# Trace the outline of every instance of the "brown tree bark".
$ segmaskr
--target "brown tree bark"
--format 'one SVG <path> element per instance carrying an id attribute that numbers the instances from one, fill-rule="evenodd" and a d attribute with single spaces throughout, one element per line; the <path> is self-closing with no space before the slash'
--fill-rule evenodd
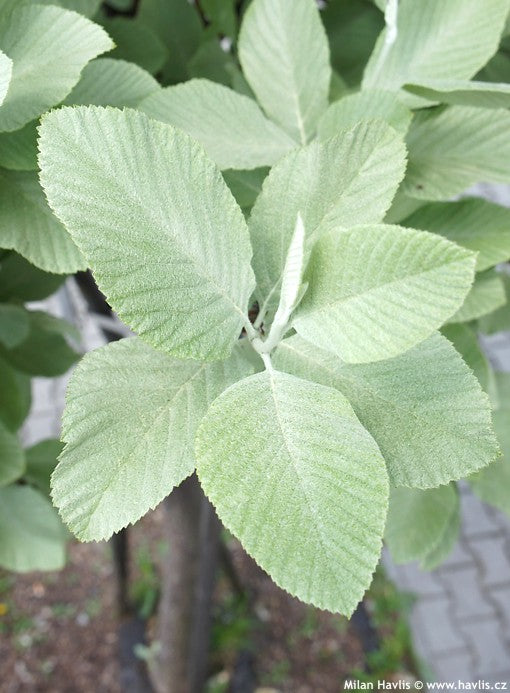
<path id="1" fill-rule="evenodd" d="M 177 487 L 165 501 L 167 538 L 169 549 L 162 568 L 162 587 L 159 605 L 157 631 L 158 651 L 150 665 L 152 682 L 157 693 L 203 693 L 207 674 L 207 659 L 209 643 L 212 595 L 215 581 L 221 526 L 212 507 L 203 493 L 197 479 L 194 474 Z"/>

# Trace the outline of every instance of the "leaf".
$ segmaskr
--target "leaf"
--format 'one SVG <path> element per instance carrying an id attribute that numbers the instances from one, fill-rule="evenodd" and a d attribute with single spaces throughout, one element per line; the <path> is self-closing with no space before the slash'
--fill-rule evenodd
<path id="1" fill-rule="evenodd" d="M 4 301 L 12 299 L 17 299 L 23 301 L 31 301 L 45 299 L 56 291 L 66 279 L 65 275 L 50 274 L 37 268 L 15 252 L 0 252 L 0 300 Z"/>
<path id="2" fill-rule="evenodd" d="M 202 26 L 196 9 L 186 0 L 141 0 L 139 4 L 137 18 L 156 33 L 168 49 L 169 57 L 162 70 L 164 84 L 175 83 L 186 80 L 190 76 L 187 67 L 189 61 L 195 53 L 202 38 Z"/>
<path id="3" fill-rule="evenodd" d="M 242 213 L 213 163 L 205 156 L 200 146 L 183 133 L 167 125 L 150 120 L 142 113 L 94 107 L 62 108 L 45 116 L 40 129 L 40 151 L 41 181 L 51 206 L 65 225 L 89 262 L 101 289 L 121 318 L 152 345 L 176 356 L 209 360 L 228 357 L 245 321 L 248 301 L 254 287 L 253 273 L 250 267 L 251 251 L 247 229 Z"/>
<path id="4" fill-rule="evenodd" d="M 8 92 L 9 86 L 11 80 L 12 74 L 12 66 L 13 68 L 12 60 L 0 50 L 0 106 L 1 106 Z"/>
<path id="5" fill-rule="evenodd" d="M 217 37 L 208 40 L 204 40 L 199 46 L 187 65 L 188 72 L 191 78 L 204 78 L 213 82 L 222 84 L 228 87 L 234 86 L 234 82 L 243 79 L 237 63 L 231 52 L 226 52 L 222 47 Z M 248 93 L 240 92 L 254 100 L 253 93 Z"/>
<path id="6" fill-rule="evenodd" d="M 237 33 L 237 24 L 236 9 L 234 0 L 202 0 L 201 5 L 203 11 L 209 24 L 210 30 L 220 35 L 227 36 L 234 40 Z"/>
<path id="7" fill-rule="evenodd" d="M 264 111 L 299 143 L 306 144 L 315 133 L 318 120 L 327 107 L 331 74 L 327 39 L 314 0 L 253 0 L 244 16 L 238 40 L 239 57 L 244 74 Z"/>
<path id="8" fill-rule="evenodd" d="M 318 130 L 318 137 L 323 141 L 337 134 L 341 131 L 352 128 L 361 120 L 383 120 L 401 134 L 405 135 L 411 122 L 412 112 L 396 100 L 396 96 L 394 92 L 375 90 L 367 90 L 347 95 L 330 105 L 319 121 Z"/>
<path id="9" fill-rule="evenodd" d="M 280 587 L 302 600 L 328 610 L 351 615 L 369 584 L 379 558 L 388 498 L 388 482 L 383 460 L 374 441 L 360 424 L 346 399 L 334 390 L 281 373 L 266 371 L 234 384 L 214 402 L 201 423 L 196 440 L 197 469 L 203 489 L 214 505 L 222 522 L 241 542 L 246 550 Z"/>
<path id="10" fill-rule="evenodd" d="M 182 84 L 157 91 L 142 102 L 139 108 L 151 117 L 183 130 L 201 143 L 210 157 L 214 160 L 221 169 L 251 169 L 274 164 L 287 152 L 294 148 L 295 144 L 287 134 L 264 116 L 254 101 L 222 85 L 201 79 L 195 79 Z"/>
<path id="11" fill-rule="evenodd" d="M 446 200 L 462 192 L 476 182 L 510 182 L 510 176 L 510 141 L 507 135 L 510 125 L 510 112 L 500 109 L 494 110 L 453 106 L 445 109 L 433 109 L 415 116 L 407 137 L 409 152 L 409 164 L 403 186 L 403 192 L 412 197 L 433 200 Z"/>
<path id="12" fill-rule="evenodd" d="M 385 123 L 359 123 L 355 128 L 323 143 L 316 141 L 302 149 L 293 151 L 273 167 L 252 210 L 249 225 L 254 251 L 253 265 L 257 279 L 257 297 L 263 310 L 275 310 L 278 303 L 278 294 L 286 257 L 298 212 L 302 214 L 305 231 L 305 259 L 309 256 L 314 243 L 325 229 L 332 226 L 350 226 L 381 221 L 404 174 L 406 153 L 402 138 Z"/>
<path id="13" fill-rule="evenodd" d="M 63 443 L 55 439 L 45 439 L 29 448 L 25 451 L 26 457 L 26 470 L 24 476 L 25 480 L 36 487 L 49 497 L 50 493 L 50 478 L 57 464 L 57 458 L 61 454 L 63 447 Z"/>
<path id="14" fill-rule="evenodd" d="M 457 508 L 454 512 L 438 542 L 432 549 L 421 558 L 421 569 L 429 571 L 434 570 L 442 564 L 453 550 L 458 540 L 461 526 L 461 520 L 460 505 L 457 503 Z"/>
<path id="15" fill-rule="evenodd" d="M 18 130 L 0 133 L 0 166 L 7 169 L 29 171 L 37 169 L 37 132 L 38 120 L 34 120 Z"/>
<path id="16" fill-rule="evenodd" d="M 479 328 L 482 333 L 487 334 L 491 334 L 502 331 L 510 331 L 510 312 L 509 308 L 510 300 L 510 277 L 507 273 L 501 272 L 500 277 L 504 285 L 506 302 L 503 306 L 489 314 L 483 316 L 479 321 Z"/>
<path id="17" fill-rule="evenodd" d="M 432 234 L 391 225 L 374 225 L 348 230 L 334 229 L 322 235 L 315 246 L 305 278 L 309 283 L 309 288 L 295 314 L 292 325 L 300 335 L 314 344 L 335 354 L 348 363 L 363 363 L 394 357 L 426 339 L 459 309 L 472 284 L 475 260 L 474 254 Z"/>
<path id="18" fill-rule="evenodd" d="M 298 300 L 298 295 L 300 291 L 303 270 L 304 252 L 304 238 L 305 232 L 303 222 L 300 214 L 298 214 L 295 228 L 288 252 L 282 277 L 282 284 L 279 303 L 274 320 L 273 326 L 284 331 L 287 327 L 291 314 L 295 307 Z"/>
<path id="19" fill-rule="evenodd" d="M 273 358 L 276 366 L 299 377 L 337 388 L 346 396 L 362 423 L 376 440 L 386 462 L 392 485 L 398 486 L 433 487 L 461 478 L 493 461 L 498 454 L 498 445 L 492 430 L 490 404 L 478 381 L 449 342 L 439 334 L 435 334 L 404 354 L 390 360 L 367 364 L 346 364 L 333 355 L 317 348 L 297 335 L 283 341 L 279 346 Z"/>
<path id="20" fill-rule="evenodd" d="M 0 378 L 2 385 L 0 389 L 0 418 L 8 430 L 14 432 L 21 426 L 28 414 L 30 408 L 31 398 L 31 390 L 29 378 L 25 375 L 16 371 L 2 358 L 0 358 Z"/>
<path id="21" fill-rule="evenodd" d="M 83 257 L 63 225 L 57 220 L 48 206 L 35 172 L 0 170 L 0 247 L 15 250 L 38 267 L 46 271 L 67 274 L 86 269 L 87 265 Z"/>
<path id="22" fill-rule="evenodd" d="M 135 64 L 152 74 L 158 73 L 169 59 L 169 53 L 163 41 L 154 30 L 150 28 L 138 19 L 116 16 L 101 22 L 109 35 L 115 43 L 115 48 L 110 54 L 112 58 L 119 59 Z"/>
<path id="23" fill-rule="evenodd" d="M 390 501 L 385 533 L 385 539 L 395 563 L 404 563 L 424 558 L 438 546 L 457 510 L 459 503 L 458 494 L 454 486 L 448 485 L 425 490 L 402 488 L 392 488 L 390 494 Z"/>
<path id="24" fill-rule="evenodd" d="M 6 486 L 22 476 L 25 468 L 25 458 L 20 444 L 16 435 L 9 431 L 4 424 L 0 421 L 0 487 Z"/>
<path id="25" fill-rule="evenodd" d="M 95 105 L 119 107 L 136 107 L 153 92 L 161 90 L 158 83 L 150 74 L 136 65 L 124 61 L 107 58 L 100 58 L 91 62 L 84 68 L 79 81 L 65 100 L 66 105 Z"/>
<path id="26" fill-rule="evenodd" d="M 87 17 L 93 17 L 97 12 L 101 3 L 101 0 L 4 0 L 4 4 L 11 5 L 12 7 L 17 6 L 23 2 L 27 4 L 48 5 L 54 5 L 64 9 L 71 10 Z"/>
<path id="27" fill-rule="evenodd" d="M 387 29 L 383 30 L 367 65 L 363 79 L 363 88 L 381 88 L 395 91 L 410 82 L 419 83 L 428 79 L 470 79 L 496 52 L 510 7 L 509 0 L 486 0 L 482 3 L 478 0 L 428 0 L 424 2 L 413 0 L 400 0 L 398 7 L 398 31 L 396 39 L 392 45 L 385 49 Z M 412 102 L 413 97 L 407 97 L 407 101 Z"/>
<path id="28" fill-rule="evenodd" d="M 478 274 L 472 287 L 463 304 L 459 309 L 449 320 L 450 323 L 456 323 L 469 322 L 492 312 L 506 304 L 506 298 L 504 285 L 501 276 L 494 270 L 488 270 L 488 271 Z"/>
<path id="29" fill-rule="evenodd" d="M 91 59 L 113 47 L 111 40 L 102 28 L 78 14 L 52 6 L 22 5 L 2 17 L 0 24 L 0 45 L 13 61 L 12 78 L 7 95 L 0 109 L 0 130 L 12 131 L 18 129 L 64 99 L 78 80 L 82 69 Z"/>
<path id="30" fill-rule="evenodd" d="M 69 384 L 63 421 L 63 437 L 66 445 L 52 479 L 52 495 L 64 521 L 81 540 L 99 540 L 135 521 L 160 502 L 176 486 L 194 471 L 193 443 L 196 429 L 209 404 L 224 388 L 253 371 L 251 366 L 236 348 L 229 360 L 210 364 L 191 361 L 179 361 L 154 350 L 136 337 L 113 343 L 88 354 L 77 367 Z"/>
<path id="31" fill-rule="evenodd" d="M 403 87 L 410 93 L 431 101 L 438 101 L 442 103 L 465 106 L 476 106 L 484 108 L 510 108 L 510 84 L 474 81 L 456 80 L 441 80 L 429 79 L 416 84 L 407 84 Z"/>
<path id="32" fill-rule="evenodd" d="M 36 570 L 59 570 L 65 565 L 65 535 L 57 514 L 42 494 L 28 486 L 13 485 L 0 489 L 0 565 L 5 569 L 18 572 L 28 572 Z"/>
<path id="33" fill-rule="evenodd" d="M 473 371 L 485 392 L 489 394 L 492 385 L 491 380 L 491 375 L 492 369 L 486 357 L 479 344 L 476 333 L 473 328 L 466 324 L 459 323 L 444 326 L 441 331 L 444 336 L 450 341 L 466 363 Z"/>
<path id="34" fill-rule="evenodd" d="M 510 515 L 510 495 L 507 491 L 510 487 L 510 428 L 509 424 L 510 416 L 510 373 L 496 372 L 497 379 L 499 406 L 494 413 L 494 423 L 497 435 L 503 451 L 503 457 L 495 461 L 490 465 L 469 478 L 470 485 L 475 493 L 485 502 Z"/>
<path id="35" fill-rule="evenodd" d="M 12 348 L 24 340 L 28 336 L 30 324 L 25 310 L 21 307 L 16 305 L 0 303 L 0 342 L 8 348 Z"/>
<path id="36" fill-rule="evenodd" d="M 80 355 L 70 347 L 62 333 L 61 321 L 53 322 L 44 313 L 36 311 L 30 311 L 28 315 L 30 322 L 30 331 L 28 337 L 21 343 L 17 345 L 12 349 L 7 349 L 0 344 L 0 356 L 7 361 L 15 369 L 29 374 L 50 377 L 63 374 L 74 364 Z"/>
<path id="37" fill-rule="evenodd" d="M 423 206 L 406 219 L 404 224 L 409 227 L 427 230 L 439 234 L 460 245 L 478 253 L 476 268 L 478 272 L 510 259 L 510 209 L 481 199 L 472 198 L 454 202 L 438 203 L 433 203 Z"/>

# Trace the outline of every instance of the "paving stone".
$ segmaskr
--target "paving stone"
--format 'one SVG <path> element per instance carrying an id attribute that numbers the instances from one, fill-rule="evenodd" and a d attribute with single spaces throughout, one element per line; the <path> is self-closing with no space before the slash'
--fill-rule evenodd
<path id="1" fill-rule="evenodd" d="M 492 519 L 487 512 L 484 503 L 472 494 L 461 496 L 462 524 L 462 535 L 468 539 L 489 533 L 497 533 L 500 528 L 497 522 Z"/>
<path id="2" fill-rule="evenodd" d="M 449 595 L 453 616 L 457 619 L 473 619 L 483 617 L 496 616 L 496 612 L 494 607 L 487 598 L 487 594 L 482 591 L 480 576 L 475 566 L 471 566 L 466 568 L 452 569 L 440 568 L 438 571 Z"/>
<path id="3" fill-rule="evenodd" d="M 468 624 L 459 627 L 470 646 L 475 658 L 474 665 L 476 674 L 481 678 L 493 675 L 496 671 L 510 668 L 510 648 L 503 638 L 499 623 L 497 619 L 488 619 L 486 620 L 479 620 L 475 623 Z"/>
<path id="4" fill-rule="evenodd" d="M 434 572 L 429 572 L 421 570 L 416 562 L 396 567 L 391 576 L 401 590 L 409 592 L 421 597 L 429 597 L 444 595 L 444 588 L 437 576 Z"/>
<path id="5" fill-rule="evenodd" d="M 474 672 L 472 660 L 469 652 L 465 649 L 460 652 L 445 654 L 439 657 L 435 657 L 432 663 L 432 668 L 436 675 L 436 680 L 443 682 L 471 681 L 474 677 Z"/>
<path id="6" fill-rule="evenodd" d="M 507 538 L 503 535 L 498 537 L 488 537 L 484 539 L 472 539 L 470 543 L 471 550 L 476 557 L 478 563 L 481 567 L 482 579 L 484 585 L 488 586 L 506 583 L 510 594 L 510 560 L 506 552 Z"/>
<path id="7" fill-rule="evenodd" d="M 419 600 L 412 609 L 410 620 L 413 632 L 420 630 L 431 655 L 441 654 L 450 650 L 460 650 L 465 649 L 466 643 L 463 636 L 454 623 L 450 609 L 450 599 L 446 596 L 424 600 Z"/>
<path id="8" fill-rule="evenodd" d="M 492 601 L 496 604 L 498 615 L 505 628 L 505 633 L 510 640 L 510 587 L 508 586 L 503 586 L 498 589 L 491 590 L 490 594 Z"/>
<path id="9" fill-rule="evenodd" d="M 461 566 L 466 566 L 473 565 L 473 558 L 466 546 L 463 540 L 463 536 L 457 542 L 452 552 L 441 566 L 447 568 L 451 568 Z"/>

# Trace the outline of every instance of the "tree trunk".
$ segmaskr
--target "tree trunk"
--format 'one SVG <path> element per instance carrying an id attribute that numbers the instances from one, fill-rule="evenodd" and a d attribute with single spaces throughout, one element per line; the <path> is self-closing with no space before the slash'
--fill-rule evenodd
<path id="1" fill-rule="evenodd" d="M 166 531 L 169 549 L 162 568 L 162 586 L 159 606 L 157 632 L 158 651 L 150 666 L 153 683 L 157 693 L 203 693 L 207 674 L 207 659 L 209 642 L 212 594 L 214 589 L 220 530 L 220 524 L 212 507 L 205 497 L 194 474 L 177 487 L 165 501 L 166 519 Z"/>

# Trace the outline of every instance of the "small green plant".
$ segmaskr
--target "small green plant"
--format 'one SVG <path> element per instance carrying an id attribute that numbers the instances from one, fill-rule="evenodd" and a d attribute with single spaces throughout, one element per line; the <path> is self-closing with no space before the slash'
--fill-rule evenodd
<path id="1" fill-rule="evenodd" d="M 503 37 L 499 58 L 504 58 L 510 0 L 384 0 L 329 3 L 322 15 L 313 0 L 256 0 L 243 4 L 241 28 L 232 4 L 200 3 L 206 30 L 191 4 L 143 0 L 135 17 L 113 18 L 95 2 L 60 0 L 83 14 L 59 6 L 2 0 L 0 24 L 0 239 L 6 251 L 16 251 L 42 270 L 64 275 L 89 266 L 112 306 L 137 335 L 88 354 L 75 370 L 68 392 L 63 434 L 66 445 L 52 481 L 52 498 L 66 524 L 82 540 L 103 539 L 141 517 L 195 471 L 223 522 L 278 584 L 306 602 L 349 616 L 370 584 L 384 537 L 396 558 L 436 566 L 453 546 L 458 532 L 458 497 L 454 482 L 466 476 L 480 495 L 508 512 L 508 452 L 502 464 L 492 421 L 492 407 L 498 435 L 508 429 L 508 376 L 495 376 L 477 344 L 476 329 L 499 329 L 509 281 L 495 267 L 510 258 L 510 211 L 481 199 L 451 200 L 477 181 L 510 182 L 510 85 L 472 79 L 489 69 Z M 25 508 L 36 477 L 23 476 L 25 466 L 9 453 L 1 469 L 12 470 L 6 492 Z M 26 316 L 15 295 L 4 312 L 6 320 L 30 320 L 39 330 L 62 334 L 63 326 L 39 315 Z M 9 517 L 12 505 L 3 503 L 0 549 L 19 545 Z M 47 341 L 19 355 L 20 340 L 13 351 L 16 367 L 48 355 Z M 361 44 L 348 39 L 352 18 L 368 29 Z M 151 36 L 151 53 L 141 54 L 132 36 Z M 38 525 L 30 552 L 40 552 L 46 538 Z M 233 40 L 227 51 L 219 49 L 218 34 Z M 165 85 L 126 58 L 141 62 Z"/>

